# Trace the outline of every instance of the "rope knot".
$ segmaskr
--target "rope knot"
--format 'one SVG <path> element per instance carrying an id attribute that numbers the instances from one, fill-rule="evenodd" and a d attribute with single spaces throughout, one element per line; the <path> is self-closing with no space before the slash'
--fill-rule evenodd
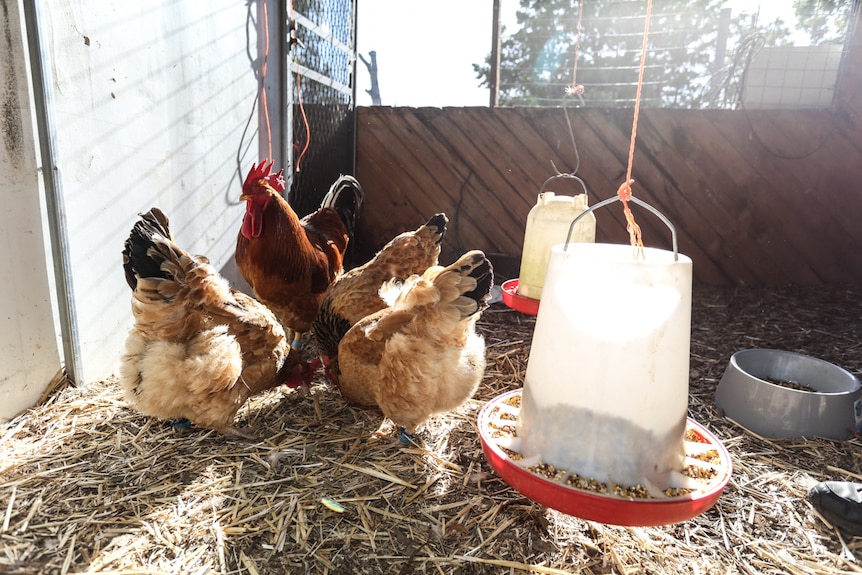
<path id="1" fill-rule="evenodd" d="M 634 179 L 630 179 L 621 184 L 617 192 L 617 193 L 621 200 L 624 204 L 627 210 L 627 202 L 630 201 L 632 194 L 631 186 L 635 181 Z"/>

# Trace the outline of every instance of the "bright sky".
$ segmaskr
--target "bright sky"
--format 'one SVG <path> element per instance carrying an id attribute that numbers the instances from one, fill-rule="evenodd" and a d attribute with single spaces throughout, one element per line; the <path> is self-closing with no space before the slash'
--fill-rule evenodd
<path id="1" fill-rule="evenodd" d="M 471 64 L 482 64 L 491 49 L 492 17 L 493 0 L 437 0 L 433 2 L 413 2 L 401 0 L 358 0 L 357 50 L 370 62 L 369 52 L 373 50 L 377 53 L 378 79 L 382 105 L 418 107 L 427 106 L 488 106 L 490 97 L 488 89 L 480 87 Z M 357 105 L 371 106 L 371 96 L 365 91 L 372 87 L 367 67 L 360 60 L 357 64 Z M 518 6 L 518 0 L 501 0 L 503 23 L 514 27 L 514 13 Z"/>

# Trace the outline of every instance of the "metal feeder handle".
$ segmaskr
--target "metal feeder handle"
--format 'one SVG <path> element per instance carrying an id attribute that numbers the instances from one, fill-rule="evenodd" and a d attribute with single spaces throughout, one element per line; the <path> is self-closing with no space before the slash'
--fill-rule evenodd
<path id="1" fill-rule="evenodd" d="M 553 180 L 558 179 L 572 179 L 576 181 L 580 184 L 583 189 L 584 194 L 587 194 L 587 190 L 585 182 L 579 177 L 574 174 L 570 173 L 557 173 L 557 174 L 546 179 L 542 185 L 539 192 L 540 194 L 544 193 L 545 189 L 549 183 Z"/>
<path id="2" fill-rule="evenodd" d="M 634 203 L 647 209 L 661 219 L 670 230 L 672 235 L 672 242 L 674 257 L 674 261 L 678 261 L 678 246 L 676 229 L 667 217 L 654 207 L 643 201 L 633 196 L 629 197 Z M 620 200 L 619 195 L 615 195 L 588 208 L 577 216 L 570 224 L 563 251 L 567 250 L 574 227 L 581 218 L 591 212 L 598 208 Z"/>

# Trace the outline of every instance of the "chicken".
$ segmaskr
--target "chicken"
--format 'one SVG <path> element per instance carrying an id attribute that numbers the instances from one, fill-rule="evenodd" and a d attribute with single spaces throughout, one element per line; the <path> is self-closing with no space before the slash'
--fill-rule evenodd
<path id="1" fill-rule="evenodd" d="M 123 263 L 126 280 L 132 291 L 131 305 L 135 323 L 127 336 L 125 352 L 121 357 L 120 380 L 126 399 L 140 411 L 154 417 L 171 420 L 187 419 L 199 426 L 231 436 L 252 437 L 251 431 L 232 426 L 236 413 L 250 396 L 285 383 L 295 387 L 307 384 L 315 367 L 304 363 L 298 351 L 290 349 L 283 327 L 273 313 L 253 298 L 231 288 L 203 256 L 190 255 L 174 243 L 167 216 L 155 206 L 135 223 L 124 246 Z"/>
<path id="2" fill-rule="evenodd" d="M 300 219 L 281 194 L 284 190 L 282 171 L 271 173 L 272 162 L 253 165 L 243 185 L 240 199 L 246 201 L 246 210 L 237 239 L 235 258 L 240 273 L 253 289 L 257 298 L 271 309 L 285 326 L 293 331 L 293 347 L 301 348 L 300 337 L 311 328 L 326 289 L 342 272 L 345 252 L 352 237 L 364 197 L 361 186 L 352 176 L 343 175 L 332 185 L 318 210 Z"/>
<path id="3" fill-rule="evenodd" d="M 405 441 L 432 415 L 456 409 L 474 394 L 483 376 L 486 363 L 484 338 L 475 331 L 475 324 L 488 305 L 493 279 L 492 265 L 481 251 L 475 250 L 466 253 L 448 267 L 435 266 L 402 282 L 395 280 L 389 281 L 380 292 L 389 306 L 358 321 L 345 335 L 339 344 L 334 376 L 341 392 L 348 401 L 365 406 L 376 406 L 399 427 L 399 438 Z"/>
<path id="4" fill-rule="evenodd" d="M 383 284 L 391 279 L 404 280 L 414 274 L 421 274 L 428 268 L 437 264 L 448 220 L 445 214 L 437 213 L 418 229 L 400 234 L 391 240 L 366 264 L 348 271 L 334 281 L 326 291 L 312 329 L 319 353 L 329 376 L 329 366 L 337 354 L 339 341 L 355 323 L 366 316 L 385 308 L 386 304 L 378 293 Z"/>

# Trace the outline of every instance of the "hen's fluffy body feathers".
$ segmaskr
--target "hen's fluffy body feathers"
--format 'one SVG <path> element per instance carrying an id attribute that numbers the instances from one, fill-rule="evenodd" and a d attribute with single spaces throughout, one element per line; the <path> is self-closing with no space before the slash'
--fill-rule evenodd
<path id="1" fill-rule="evenodd" d="M 291 369 L 301 363 L 297 353 L 290 354 L 284 329 L 271 311 L 252 298 L 231 288 L 203 256 L 190 255 L 175 244 L 169 230 L 167 217 L 157 208 L 153 208 L 134 225 L 123 251 L 126 279 L 133 291 L 131 303 L 134 320 L 121 361 L 120 378 L 127 400 L 143 413 L 163 419 L 189 419 L 199 426 L 234 435 L 245 435 L 232 425 L 236 412 L 252 394 L 277 386 Z"/>
<path id="2" fill-rule="evenodd" d="M 405 280 L 412 275 L 421 274 L 430 267 L 437 265 L 448 220 L 445 214 L 437 213 L 418 229 L 400 234 L 391 240 L 366 264 L 348 271 L 334 281 L 325 294 L 313 326 L 314 335 L 320 352 L 325 358 L 331 358 L 338 354 L 338 343 L 350 328 L 361 319 L 386 307 L 386 303 L 379 294 L 381 287 L 390 280 Z"/>
<path id="3" fill-rule="evenodd" d="M 423 423 L 433 414 L 451 411 L 471 397 L 480 383 L 486 364 L 484 338 L 475 332 L 475 324 L 488 303 L 493 277 L 492 266 L 481 251 L 467 252 L 449 267 L 433 266 L 421 276 L 412 276 L 402 283 L 392 280 L 381 291 L 389 306 L 361 319 L 348 331 L 340 342 L 334 371 L 340 390 L 347 400 L 364 406 L 378 406 L 387 417 L 410 432 Z"/>

